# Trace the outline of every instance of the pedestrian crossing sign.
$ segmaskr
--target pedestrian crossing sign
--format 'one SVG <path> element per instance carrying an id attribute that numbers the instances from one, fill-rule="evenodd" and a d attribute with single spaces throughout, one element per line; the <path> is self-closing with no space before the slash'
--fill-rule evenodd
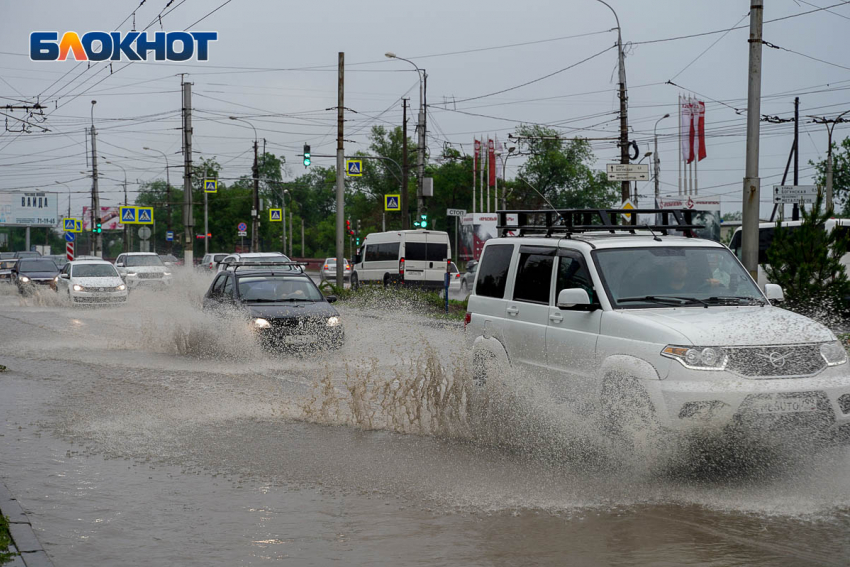
<path id="1" fill-rule="evenodd" d="M 204 189 L 205 193 L 217 193 L 217 179 L 204 179 Z"/>
<path id="2" fill-rule="evenodd" d="M 82 224 L 81 220 L 73 218 L 66 218 L 63 220 L 64 232 L 69 233 L 82 233 Z"/>
<path id="3" fill-rule="evenodd" d="M 385 211 L 401 211 L 400 198 L 400 194 L 385 194 Z"/>
<path id="4" fill-rule="evenodd" d="M 269 209 L 270 221 L 273 222 L 281 222 L 282 220 L 282 209 Z"/>
<path id="5" fill-rule="evenodd" d="M 120 212 L 121 220 L 122 224 L 136 224 L 136 212 L 137 212 L 135 207 L 120 207 Z"/>
<path id="6" fill-rule="evenodd" d="M 362 176 L 362 160 L 358 159 L 351 159 L 346 161 L 346 171 L 348 176 Z"/>
<path id="7" fill-rule="evenodd" d="M 137 207 L 138 213 L 138 224 L 153 224 L 153 207 Z"/>

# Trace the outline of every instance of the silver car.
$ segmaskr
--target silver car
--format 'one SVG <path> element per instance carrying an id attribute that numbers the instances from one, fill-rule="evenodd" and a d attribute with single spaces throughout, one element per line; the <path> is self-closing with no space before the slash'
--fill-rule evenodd
<path id="1" fill-rule="evenodd" d="M 321 279 L 324 280 L 333 280 L 336 278 L 337 268 L 337 258 L 326 258 L 320 271 Z M 348 259 L 344 259 L 344 281 L 349 281 L 351 274 L 351 264 Z"/>

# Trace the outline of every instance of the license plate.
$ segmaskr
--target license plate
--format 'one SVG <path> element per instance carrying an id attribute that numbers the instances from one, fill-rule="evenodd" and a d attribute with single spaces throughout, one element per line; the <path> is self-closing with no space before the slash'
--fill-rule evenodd
<path id="1" fill-rule="evenodd" d="M 817 402 L 813 397 L 799 397 L 793 398 L 787 397 L 779 398 L 757 399 L 752 402 L 752 410 L 760 414 L 777 414 L 807 412 L 814 412 L 818 411 Z"/>
<path id="2" fill-rule="evenodd" d="M 289 336 L 283 338 L 285 344 L 300 345 L 314 343 L 317 339 L 317 335 L 295 335 Z"/>

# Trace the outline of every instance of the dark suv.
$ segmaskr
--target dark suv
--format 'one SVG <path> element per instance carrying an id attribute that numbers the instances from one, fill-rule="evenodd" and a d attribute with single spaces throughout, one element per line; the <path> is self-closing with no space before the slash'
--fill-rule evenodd
<path id="1" fill-rule="evenodd" d="M 55 291 L 56 289 L 56 280 L 59 274 L 59 270 L 56 265 L 52 260 L 45 258 L 22 258 L 17 261 L 11 272 L 13 280 L 21 294 L 26 295 L 32 293 L 38 288 L 46 286 Z"/>

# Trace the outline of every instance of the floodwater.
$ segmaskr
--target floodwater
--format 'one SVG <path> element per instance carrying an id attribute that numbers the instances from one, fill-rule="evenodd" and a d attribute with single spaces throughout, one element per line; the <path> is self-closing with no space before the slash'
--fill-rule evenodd
<path id="1" fill-rule="evenodd" d="M 134 293 L 126 307 L 73 310 L 52 294 L 22 300 L 11 288 L 0 289 L 0 362 L 10 369 L 0 375 L 0 476 L 23 504 L 56 566 L 131 565 L 850 565 L 850 451 L 845 447 L 811 447 L 806 443 L 729 454 L 672 457 L 661 453 L 622 453 L 585 419 L 572 419 L 559 406 L 530 390 L 504 407 L 495 423 L 476 426 L 466 416 L 463 329 L 428 320 L 409 305 L 387 303 L 341 307 L 348 340 L 340 352 L 304 355 L 263 352 L 239 320 L 207 317 L 198 307 L 209 278 L 185 273 L 171 291 Z"/>

